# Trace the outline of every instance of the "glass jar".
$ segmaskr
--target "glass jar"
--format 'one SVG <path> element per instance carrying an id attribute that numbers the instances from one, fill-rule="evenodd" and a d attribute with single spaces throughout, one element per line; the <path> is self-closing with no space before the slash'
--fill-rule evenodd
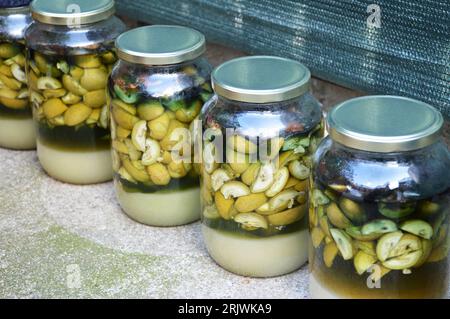
<path id="1" fill-rule="evenodd" d="M 14 149 L 33 149 L 36 145 L 34 127 L 32 119 L 31 108 L 29 107 L 27 83 L 25 73 L 25 54 L 24 34 L 25 30 L 31 22 L 31 16 L 27 1 L 17 1 L 14 7 L 1 7 L 0 10 L 0 147 L 4 147 Z"/>
<path id="2" fill-rule="evenodd" d="M 311 279 L 310 288 L 312 298 L 436 298 L 445 296 L 448 286 L 449 266 L 448 262 L 449 238 L 448 234 L 450 206 L 450 153 L 440 137 L 443 120 L 439 112 L 427 104 L 408 98 L 392 96 L 368 96 L 349 100 L 335 107 L 328 115 L 327 122 L 330 135 L 320 145 L 314 157 L 313 185 L 310 212 L 311 251 L 310 260 Z"/>
<path id="3" fill-rule="evenodd" d="M 308 190 L 310 170 L 310 157 L 322 135 L 322 116 L 320 104 L 309 92 L 310 72 L 303 64 L 287 59 L 268 56 L 253 56 L 232 60 L 221 65 L 213 71 L 211 82 L 216 95 L 202 108 L 203 140 L 203 157 L 201 181 L 202 203 L 202 228 L 204 240 L 211 256 L 223 268 L 237 274 L 255 277 L 277 276 L 294 271 L 306 262 L 308 246 L 307 214 Z"/>
<path id="4" fill-rule="evenodd" d="M 91 1 L 87 0 L 34 0 L 31 5 L 32 16 L 35 20 L 26 31 L 27 53 L 27 73 L 30 89 L 30 100 L 32 104 L 37 133 L 37 154 L 42 167 L 51 176 L 62 181 L 77 184 L 89 184 L 109 181 L 112 177 L 110 149 L 109 114 L 106 91 L 107 78 L 116 60 L 114 41 L 118 35 L 125 30 L 124 24 L 114 16 L 114 2 L 110 0 Z"/>
<path id="5" fill-rule="evenodd" d="M 161 26 L 155 25 L 137 28 L 123 34 L 115 41 L 120 59 L 109 78 L 109 91 L 111 98 L 111 119 L 112 151 L 116 193 L 120 204 L 125 213 L 138 222 L 155 226 L 175 226 L 189 223 L 199 219 L 200 214 L 198 166 L 192 163 L 193 151 L 190 130 L 193 126 L 203 104 L 211 95 L 210 77 L 211 67 L 203 55 L 205 48 L 205 37 L 194 29 L 178 26 Z"/>

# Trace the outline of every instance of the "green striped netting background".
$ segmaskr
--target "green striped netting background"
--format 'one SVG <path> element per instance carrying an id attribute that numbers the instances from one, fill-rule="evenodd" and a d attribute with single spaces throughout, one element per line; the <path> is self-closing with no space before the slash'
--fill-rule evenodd
<path id="1" fill-rule="evenodd" d="M 450 118 L 450 0 L 346 0 L 334 1 L 318 0 L 314 1 L 264 0 L 136 0 L 132 1 L 116 0 L 119 13 L 137 20 L 150 23 L 180 24 L 193 27 L 203 32 L 209 41 L 221 43 L 252 54 L 269 54 L 293 58 L 307 64 L 315 76 L 338 84 L 370 93 L 403 95 L 426 101 L 440 109 L 446 116 Z M 366 22 L 369 15 L 366 7 L 375 2 L 381 9 L 381 28 L 369 28 Z"/>

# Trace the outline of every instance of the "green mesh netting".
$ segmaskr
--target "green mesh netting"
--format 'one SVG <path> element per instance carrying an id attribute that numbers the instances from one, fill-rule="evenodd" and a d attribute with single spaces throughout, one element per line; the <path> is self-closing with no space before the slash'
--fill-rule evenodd
<path id="1" fill-rule="evenodd" d="M 439 108 L 446 116 L 450 118 L 450 0 L 373 0 L 333 1 L 319 0 L 315 1 L 263 0 L 136 0 L 132 1 L 116 0 L 118 12 L 138 20 L 151 23 L 167 23 L 191 26 L 203 32 L 210 41 L 221 43 L 253 54 L 270 54 L 292 58 L 307 64 L 315 76 L 352 88 L 372 93 L 404 95 L 423 100 Z M 366 19 L 370 16 L 376 17 L 379 12 L 381 27 L 373 27 L 377 19 Z M 375 2 L 381 11 L 371 12 L 368 6 Z"/>

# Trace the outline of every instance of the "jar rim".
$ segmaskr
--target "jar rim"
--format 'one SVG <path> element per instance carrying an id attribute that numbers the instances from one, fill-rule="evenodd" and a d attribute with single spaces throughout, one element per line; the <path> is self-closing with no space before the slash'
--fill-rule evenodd
<path id="1" fill-rule="evenodd" d="M 0 13 L 14 14 L 29 13 L 30 13 L 30 8 L 27 4 L 27 6 L 7 7 L 0 7 Z"/>
<path id="2" fill-rule="evenodd" d="M 203 34 L 196 30 L 188 27 L 172 25 L 152 25 L 136 28 L 128 31 L 120 35 L 116 40 L 116 45 L 118 57 L 122 60 L 133 63 L 148 65 L 167 65 L 176 64 L 196 59 L 204 53 L 206 49 L 205 38 Z"/>
<path id="3" fill-rule="evenodd" d="M 290 59 L 273 56 L 265 56 L 252 56 L 237 58 L 224 63 L 217 67 L 212 73 L 211 79 L 213 88 L 216 94 L 231 100 L 253 103 L 269 103 L 285 101 L 298 97 L 309 91 L 310 79 L 311 75 L 309 69 L 301 63 Z"/>
<path id="4" fill-rule="evenodd" d="M 371 95 L 350 99 L 334 107 L 327 116 L 327 128 L 331 138 L 339 143 L 352 148 L 367 151 L 384 153 L 410 151 L 420 149 L 439 141 L 443 124 L 443 118 L 440 112 L 432 106 L 424 102 L 402 96 L 382 95 Z"/>
<path id="5" fill-rule="evenodd" d="M 60 0 L 56 1 L 48 0 L 33 0 L 30 6 L 33 19 L 42 23 L 54 25 L 65 25 L 69 26 L 78 24 L 83 25 L 98 22 L 107 19 L 115 13 L 115 5 L 114 0 L 100 0 L 96 1 L 88 0 Z"/>

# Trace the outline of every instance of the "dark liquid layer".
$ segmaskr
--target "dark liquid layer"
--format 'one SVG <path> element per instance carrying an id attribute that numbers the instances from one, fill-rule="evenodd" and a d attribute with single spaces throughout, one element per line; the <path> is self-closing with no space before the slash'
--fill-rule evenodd
<path id="1" fill-rule="evenodd" d="M 78 127 L 60 126 L 51 127 L 44 123 L 40 122 L 38 124 L 38 135 L 40 140 L 49 146 L 63 150 L 74 151 L 104 150 L 110 148 L 110 135 L 109 130 L 95 126 L 92 127 L 84 125 Z"/>
<path id="2" fill-rule="evenodd" d="M 147 184 L 139 182 L 135 183 L 128 181 L 124 179 L 120 178 L 120 175 L 116 174 L 115 178 L 120 182 L 123 187 L 124 191 L 130 193 L 161 193 L 166 192 L 166 193 L 189 189 L 191 188 L 198 187 L 199 183 L 198 177 L 188 176 L 178 179 L 172 178 L 169 184 L 161 186 L 159 185 L 155 185 L 150 182 Z"/>
<path id="3" fill-rule="evenodd" d="M 361 275 L 357 274 L 354 268 L 352 260 L 346 262 L 342 257 L 337 256 L 334 261 L 332 268 L 328 268 L 324 263 L 322 258 L 323 248 L 313 252 L 314 256 L 310 261 L 310 268 L 315 279 L 325 288 L 329 290 L 333 293 L 343 298 L 440 298 L 445 297 L 448 288 L 449 270 L 448 260 L 445 259 L 439 262 L 427 263 L 418 268 L 412 268 L 410 274 L 404 274 L 400 271 L 392 271 L 383 276 L 379 282 L 381 288 L 369 288 L 367 282 L 372 274 L 368 272 Z"/>
<path id="4" fill-rule="evenodd" d="M 203 223 L 211 228 L 229 232 L 238 235 L 255 238 L 264 237 L 269 237 L 278 235 L 287 234 L 307 229 L 307 224 L 306 217 L 294 223 L 285 226 L 281 226 L 275 227 L 271 225 L 268 229 L 258 229 L 250 231 L 244 229 L 237 223 L 231 220 L 225 220 L 221 218 L 217 218 L 213 219 L 203 218 Z"/>
<path id="5" fill-rule="evenodd" d="M 24 119 L 31 118 L 32 116 L 32 112 L 30 108 L 20 109 L 12 109 L 4 106 L 0 104 L 0 116 L 1 118 L 10 119 Z"/>

